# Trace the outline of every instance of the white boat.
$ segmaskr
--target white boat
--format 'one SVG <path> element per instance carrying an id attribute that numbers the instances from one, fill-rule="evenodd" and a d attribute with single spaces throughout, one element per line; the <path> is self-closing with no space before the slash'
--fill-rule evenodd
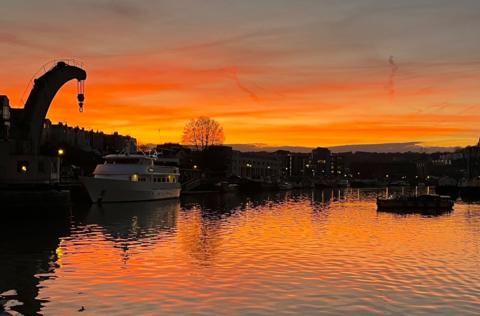
<path id="1" fill-rule="evenodd" d="M 179 182 L 179 169 L 177 166 L 165 165 L 161 158 L 139 154 L 112 154 L 104 157 L 105 162 L 96 166 L 92 177 L 81 177 L 80 180 L 86 188 L 92 202 L 96 203 L 156 200 L 174 198 L 178 198 L 180 194 L 181 186 Z"/>

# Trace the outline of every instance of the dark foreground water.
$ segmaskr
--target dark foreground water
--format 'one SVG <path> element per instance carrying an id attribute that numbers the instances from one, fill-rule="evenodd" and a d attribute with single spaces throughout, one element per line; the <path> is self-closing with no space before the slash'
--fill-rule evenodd
<path id="1" fill-rule="evenodd" d="M 250 315 L 313 314 L 344 315 L 374 314 L 391 315 L 478 315 L 480 311 L 480 205 L 456 204 L 454 211 L 440 216 L 400 215 L 376 212 L 375 191 L 342 191 L 286 192 L 246 196 L 235 194 L 191 197 L 177 201 L 119 204 L 75 208 L 73 219 L 66 221 L 2 222 L 0 236 L 0 304 L 9 314 L 78 315 L 190 315 L 197 314 Z"/>

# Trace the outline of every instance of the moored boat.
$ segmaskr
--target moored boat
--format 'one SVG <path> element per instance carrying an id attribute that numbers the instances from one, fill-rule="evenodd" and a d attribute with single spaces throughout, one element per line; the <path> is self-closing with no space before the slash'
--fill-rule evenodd
<path id="1" fill-rule="evenodd" d="M 469 179 L 467 180 L 465 179 L 459 182 L 459 188 L 460 196 L 463 201 L 479 201 L 480 199 L 480 177 Z"/>
<path id="2" fill-rule="evenodd" d="M 435 188 L 435 192 L 440 195 L 450 196 L 453 200 L 457 199 L 459 195 L 459 192 L 458 183 L 456 179 L 446 176 L 444 177 L 443 177 L 438 180 L 438 184 Z"/>
<path id="3" fill-rule="evenodd" d="M 290 190 L 294 188 L 293 184 L 288 182 L 282 182 L 284 183 L 280 183 L 278 187 L 279 187 L 280 190 Z"/>
<path id="4" fill-rule="evenodd" d="M 172 198 L 178 198 L 180 194 L 181 186 L 179 182 L 179 168 L 175 166 L 165 165 L 159 158 L 142 154 L 113 154 L 104 157 L 105 162 L 96 166 L 92 177 L 81 177 L 80 179 L 86 188 L 92 202 L 116 202 L 137 201 L 156 200 Z"/>
<path id="5" fill-rule="evenodd" d="M 436 211 L 440 212 L 449 211 L 453 209 L 454 201 L 448 196 L 444 196 L 432 194 L 426 194 L 428 195 L 412 196 L 404 196 L 385 198 L 377 198 L 377 210 L 387 210 L 412 211 Z"/>

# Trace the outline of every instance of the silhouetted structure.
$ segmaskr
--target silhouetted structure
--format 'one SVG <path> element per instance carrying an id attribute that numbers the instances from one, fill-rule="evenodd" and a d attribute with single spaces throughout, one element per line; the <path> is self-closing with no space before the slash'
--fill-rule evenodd
<path id="1" fill-rule="evenodd" d="M 0 184 L 50 183 L 59 177 L 55 173 L 57 160 L 39 155 L 41 136 L 46 114 L 54 97 L 60 88 L 67 82 L 74 79 L 78 80 L 78 99 L 81 110 L 84 102 L 83 88 L 83 82 L 86 78 L 86 73 L 83 69 L 59 61 L 55 66 L 34 81 L 33 87 L 23 109 L 12 109 L 6 96 L 1 97 L 2 119 L 2 138 L 0 142 Z"/>
<path id="2" fill-rule="evenodd" d="M 330 173 L 331 169 L 331 154 L 330 149 L 326 148 L 319 147 L 313 150 L 312 149 L 311 160 L 311 165 L 314 175 L 319 176 L 323 175 L 324 176 L 329 173 Z"/>
<path id="3" fill-rule="evenodd" d="M 106 134 L 102 132 L 96 132 L 92 130 L 85 130 L 84 128 L 72 127 L 62 123 L 55 124 L 51 124 L 51 120 L 45 120 L 42 136 L 42 145 L 50 146 L 71 146 L 87 152 L 93 151 L 99 154 L 103 154 L 120 152 L 129 149 L 130 153 L 136 153 L 137 143 L 135 138 L 121 135 L 116 132 L 112 134 Z"/>
<path id="4" fill-rule="evenodd" d="M 466 167 L 467 178 L 471 179 L 472 178 L 479 177 L 480 175 L 480 143 L 475 146 L 469 146 L 464 149 L 464 155 Z"/>
<path id="5" fill-rule="evenodd" d="M 248 152 L 232 151 L 231 166 L 231 171 L 232 175 L 242 178 L 264 180 L 270 181 L 278 179 L 281 174 L 281 162 L 279 158 L 271 153 L 263 152 Z"/>

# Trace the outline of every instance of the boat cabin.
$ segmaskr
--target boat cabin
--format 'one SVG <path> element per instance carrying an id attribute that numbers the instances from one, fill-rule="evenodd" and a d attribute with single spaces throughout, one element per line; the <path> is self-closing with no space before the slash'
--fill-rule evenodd
<path id="1" fill-rule="evenodd" d="M 126 180 L 134 182 L 163 183 L 175 183 L 179 182 L 179 168 L 176 166 L 172 166 L 170 161 L 164 163 L 161 158 L 144 155 L 134 154 L 135 155 L 121 154 L 112 154 L 104 157 L 104 163 L 96 166 L 94 173 L 94 178 L 106 178 L 116 180 Z"/>

